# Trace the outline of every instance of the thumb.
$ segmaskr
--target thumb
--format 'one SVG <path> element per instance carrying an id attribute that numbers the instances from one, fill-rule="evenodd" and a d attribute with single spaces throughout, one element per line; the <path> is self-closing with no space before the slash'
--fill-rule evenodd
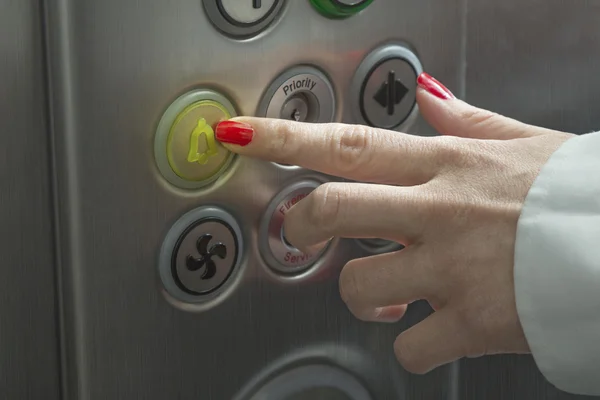
<path id="1" fill-rule="evenodd" d="M 440 134 L 445 135 L 477 139 L 490 139 L 501 140 L 531 137 L 544 133 L 543 129 L 528 125 L 487 110 L 474 107 L 458 99 L 441 83 L 426 73 L 422 73 L 417 80 L 419 88 L 417 92 L 417 100 L 421 114 Z"/>

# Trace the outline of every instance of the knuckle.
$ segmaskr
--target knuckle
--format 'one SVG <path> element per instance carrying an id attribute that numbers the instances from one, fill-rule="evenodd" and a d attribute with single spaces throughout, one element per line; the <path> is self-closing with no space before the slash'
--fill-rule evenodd
<path id="1" fill-rule="evenodd" d="M 333 132 L 329 142 L 332 146 L 331 151 L 333 158 L 332 162 L 337 169 L 342 172 L 347 173 L 353 172 L 362 166 L 367 165 L 372 161 L 373 155 L 372 146 L 374 142 L 375 133 L 373 129 L 367 127 L 357 126 L 344 126 L 338 128 L 342 131 Z"/>
<path id="2" fill-rule="evenodd" d="M 297 136 L 291 131 L 289 125 L 283 124 L 279 120 L 267 121 L 264 130 L 271 132 L 277 132 L 277 134 L 271 136 L 267 142 L 268 146 L 267 152 L 270 156 L 274 156 L 278 162 L 285 162 L 293 158 L 298 152 L 298 148 L 299 144 L 296 138 Z"/>
<path id="3" fill-rule="evenodd" d="M 435 139 L 436 145 L 434 163 L 438 169 L 446 169 L 451 166 L 454 166 L 461 162 L 464 158 L 464 142 L 461 138 L 452 136 L 441 136 L 436 138 Z"/>
<path id="4" fill-rule="evenodd" d="M 463 307 L 455 310 L 454 313 L 455 325 L 460 331 L 461 337 L 468 338 L 470 339 L 459 342 L 461 343 L 460 353 L 464 355 L 479 354 L 485 353 L 485 336 L 483 326 L 483 320 L 482 315 L 470 307 Z"/>
<path id="5" fill-rule="evenodd" d="M 341 214 L 342 200 L 344 196 L 342 186 L 337 183 L 325 183 L 320 186 L 311 193 L 310 197 L 308 217 L 310 224 L 321 227 L 327 233 L 334 232 L 338 223 Z"/>
<path id="6" fill-rule="evenodd" d="M 468 122 L 472 127 L 479 127 L 492 124 L 500 118 L 500 115 L 494 112 L 487 110 L 475 108 L 466 110 L 460 112 L 459 117 L 461 119 Z"/>

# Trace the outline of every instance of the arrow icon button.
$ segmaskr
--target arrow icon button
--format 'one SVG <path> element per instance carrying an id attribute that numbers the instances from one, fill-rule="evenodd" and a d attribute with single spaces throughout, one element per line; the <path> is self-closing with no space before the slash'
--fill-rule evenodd
<path id="1" fill-rule="evenodd" d="M 396 79 L 396 73 L 392 70 L 388 72 L 388 77 L 373 97 L 376 102 L 383 107 L 387 108 L 387 113 L 390 117 L 394 114 L 395 108 L 405 97 L 409 90 L 400 80 Z"/>

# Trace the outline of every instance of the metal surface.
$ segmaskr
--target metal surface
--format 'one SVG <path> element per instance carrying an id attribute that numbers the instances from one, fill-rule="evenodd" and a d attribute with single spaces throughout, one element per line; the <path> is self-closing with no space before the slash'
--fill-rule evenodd
<path id="1" fill-rule="evenodd" d="M 3 268 L 0 283 L 0 392 L 5 399 L 56 399 L 187 398 L 207 400 L 229 399 L 250 383 L 267 381 L 288 366 L 277 360 L 324 360 L 351 372 L 371 391 L 374 399 L 577 399 L 550 386 L 538 371 L 531 357 L 501 356 L 462 361 L 460 376 L 454 364 L 421 377 L 402 372 L 391 350 L 395 336 L 431 311 L 421 303 L 415 303 L 402 323 L 384 326 L 357 322 L 338 297 L 337 273 L 346 260 L 376 251 L 352 241 L 335 241 L 314 269 L 293 279 L 285 279 L 266 268 L 258 251 L 258 227 L 264 210 L 279 190 L 304 178 L 316 178 L 306 171 L 247 159 L 237 160 L 215 183 L 200 191 L 180 190 L 163 180 L 155 164 L 152 141 L 162 113 L 179 95 L 204 86 L 230 95 L 242 114 L 254 114 L 264 90 L 280 72 L 301 64 L 317 65 L 330 77 L 338 102 L 336 120 L 362 124 L 353 76 L 367 54 L 389 41 L 404 40 L 416 51 L 424 69 L 446 84 L 454 93 L 472 103 L 530 123 L 580 133 L 599 129 L 600 81 L 596 73 L 600 58 L 600 4 L 593 0 L 474 0 L 376 2 L 351 19 L 334 21 L 317 14 L 307 1 L 292 1 L 278 11 L 273 23 L 242 30 L 210 19 L 200 0 L 186 0 L 175 3 L 156 0 L 139 1 L 48 0 L 44 24 L 39 3 L 33 0 L 3 1 L 0 22 L 0 169 Z M 184 213 L 210 203 L 226 208 L 240 224 L 240 235 L 249 243 L 240 260 L 243 267 L 217 296 L 202 305 L 166 293 L 156 269 L 164 237 Z M 413 123 L 395 128 L 424 136 L 435 133 L 417 116 Z M 49 81 L 45 80 L 43 28 L 48 30 Z M 52 201 L 51 174 L 55 177 L 56 201 Z M 51 100 L 50 117 L 46 118 L 45 95 Z M 64 361 L 59 363 L 59 325 Z M 52 227 L 52 204 L 56 207 L 56 227 Z M 245 39 L 237 42 L 221 33 Z M 64 394 L 58 389 L 62 374 Z M 53 250 L 53 232 L 59 233 Z"/>
<path id="2" fill-rule="evenodd" d="M 466 38 L 467 58 L 466 67 L 466 100 L 473 104 L 528 123 L 574 133 L 584 133 L 600 130 L 600 78 L 597 71 L 600 60 L 600 2 L 593 0 L 468 0 L 468 34 Z M 460 399 L 519 400 L 531 399 L 566 400 L 600 398 L 569 395 L 558 390 L 546 381 L 530 356 L 493 356 L 461 361 Z"/>
<path id="3" fill-rule="evenodd" d="M 153 148 L 154 133 L 165 109 L 182 94 L 201 87 L 227 94 L 242 116 L 254 114 L 266 89 L 280 73 L 298 65 L 316 65 L 330 78 L 337 100 L 335 120 L 353 123 L 352 77 L 367 53 L 392 39 L 411 43 L 429 72 L 452 87 L 460 86 L 463 16 L 461 1 L 375 2 L 353 18 L 332 21 L 317 13 L 309 1 L 289 1 L 273 25 L 254 38 L 236 41 L 214 28 L 201 1 L 48 0 L 49 47 L 56 141 L 58 209 L 64 307 L 65 389 L 72 400 L 142 398 L 151 400 L 169 398 L 224 400 L 230 399 L 257 374 L 291 352 L 305 358 L 309 348 L 360 378 L 375 399 L 445 399 L 453 393 L 452 366 L 443 367 L 423 377 L 404 372 L 392 353 L 395 336 L 431 311 L 416 303 L 402 323 L 387 325 L 364 323 L 352 316 L 338 295 L 338 270 L 350 259 L 370 254 L 353 240 L 335 241 L 311 271 L 293 279 L 284 279 L 265 265 L 258 251 L 258 230 L 261 218 L 274 196 L 287 186 L 316 175 L 299 168 L 289 168 L 239 156 L 216 182 L 200 190 L 181 190 L 165 181 L 156 167 Z M 188 304 L 167 294 L 156 270 L 163 238 L 182 214 L 206 204 L 227 210 L 239 224 L 246 248 L 232 285 L 208 305 Z M 434 131 L 419 119 L 412 127 L 410 133 L 432 135 Z"/>
<path id="4" fill-rule="evenodd" d="M 333 122 L 336 114 L 336 100 L 334 90 L 326 75 L 313 66 L 297 66 L 284 72 L 273 81 L 264 94 L 256 115 L 271 118 L 291 119 L 302 118 L 301 110 L 302 106 L 295 110 L 289 105 L 290 101 L 299 100 L 305 102 L 307 110 L 304 118 L 305 122 L 320 123 Z M 297 116 L 296 111 L 301 112 Z"/>
<path id="5" fill-rule="evenodd" d="M 316 65 L 330 78 L 337 100 L 335 120 L 361 123 L 356 73 L 367 54 L 390 42 L 402 41 L 414 49 L 425 69 L 470 103 L 537 125 L 579 133 L 600 129 L 600 80 L 596 71 L 600 61 L 600 3 L 595 0 L 468 0 L 379 1 L 347 20 L 330 20 L 317 13 L 308 1 L 289 1 L 265 25 L 239 28 L 199 0 L 166 1 L 80 0 L 4 0 L 0 14 L 0 155 L 1 253 L 3 257 L 0 284 L 0 390 L 3 399 L 93 400 L 141 398 L 149 400 L 171 398 L 214 400 L 247 400 L 252 393 L 243 388 L 261 387 L 293 365 L 322 364 L 337 366 L 358 379 L 376 399 L 534 399 L 568 400 L 581 398 L 560 392 L 544 379 L 530 356 L 496 356 L 464 361 L 438 369 L 424 376 L 409 375 L 400 368 L 391 349 L 396 335 L 432 311 L 421 302 L 413 304 L 402 323 L 389 325 L 362 323 L 352 317 L 338 296 L 337 278 L 340 268 L 349 259 L 378 252 L 365 241 L 338 240 L 308 272 L 287 279 L 266 266 L 259 253 L 259 225 L 266 209 L 279 190 L 303 179 L 329 179 L 304 170 L 240 158 L 211 185 L 200 190 L 181 190 L 164 180 L 156 166 L 152 142 L 162 114 L 180 95 L 199 88 L 211 88 L 230 97 L 242 115 L 253 115 L 268 85 L 282 72 L 297 65 Z M 220 289 L 201 299 L 165 289 L 158 268 L 166 238 L 179 238 L 170 229 L 184 229 L 196 219 L 181 223 L 181 215 L 207 205 L 226 210 L 232 221 L 240 223 L 236 237 L 243 238 L 238 271 Z M 422 135 L 435 134 L 417 115 L 414 120 L 395 129 Z M 315 400 L 316 391 L 293 400 Z M 248 13 L 235 18 L 253 20 Z"/>
<path id="6" fill-rule="evenodd" d="M 58 400 L 60 396 L 60 383 L 58 317 L 55 288 L 56 280 L 55 270 L 54 235 L 52 227 L 52 200 L 49 150 L 50 144 L 47 113 L 43 30 L 40 3 L 36 1 L 4 0 L 0 2 L 0 261 L 0 398 L 8 400 Z"/>
<path id="7" fill-rule="evenodd" d="M 181 95 L 197 88 L 211 88 L 232 98 L 242 115 L 254 114 L 266 89 L 280 73 L 298 65 L 316 65 L 330 80 L 337 99 L 335 120 L 364 124 L 358 108 L 361 64 L 367 55 L 388 42 L 408 43 L 426 70 L 471 103 L 533 124 L 579 133 L 600 129 L 600 81 L 596 72 L 600 59 L 600 3 L 594 0 L 438 0 L 376 2 L 347 20 L 330 20 L 317 13 L 308 1 L 289 1 L 264 26 L 240 27 L 230 22 L 208 1 L 46 0 L 46 18 L 35 0 L 4 0 L 0 17 L 0 200 L 2 207 L 0 303 L 0 393 L 6 399 L 181 399 L 247 400 L 252 393 L 242 388 L 263 386 L 292 365 L 332 364 L 356 377 L 375 399 L 577 399 L 554 388 L 540 374 L 530 356 L 500 356 L 460 361 L 460 375 L 456 363 L 419 377 L 405 373 L 396 362 L 391 346 L 396 335 L 432 311 L 421 302 L 413 304 L 401 324 L 383 325 L 358 322 L 340 301 L 336 278 L 345 261 L 377 252 L 367 241 L 335 240 L 311 270 L 289 279 L 267 268 L 259 252 L 259 227 L 265 210 L 280 190 L 304 179 L 330 179 L 303 170 L 244 158 L 238 159 L 212 184 L 199 190 L 178 189 L 163 179 L 156 165 L 152 143 L 163 112 Z M 201 300 L 164 289 L 158 266 L 166 237 L 175 239 L 194 219 L 182 223 L 181 216 L 208 204 L 228 211 L 242 241 L 238 268 L 221 288 Z M 421 135 L 434 135 L 433 130 L 418 115 L 395 129 Z M 315 400 L 314 391 L 293 400 Z M 291 104 L 293 118 L 304 118 Z M 43 71 L 48 54 L 48 80 Z M 253 20 L 249 13 L 235 18 Z"/>

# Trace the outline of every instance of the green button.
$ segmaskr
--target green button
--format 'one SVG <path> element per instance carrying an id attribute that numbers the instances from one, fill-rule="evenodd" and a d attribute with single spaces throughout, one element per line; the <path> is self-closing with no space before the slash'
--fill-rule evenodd
<path id="1" fill-rule="evenodd" d="M 374 0 L 310 0 L 313 6 L 322 14 L 330 18 L 345 18 L 358 13 L 370 5 Z"/>

